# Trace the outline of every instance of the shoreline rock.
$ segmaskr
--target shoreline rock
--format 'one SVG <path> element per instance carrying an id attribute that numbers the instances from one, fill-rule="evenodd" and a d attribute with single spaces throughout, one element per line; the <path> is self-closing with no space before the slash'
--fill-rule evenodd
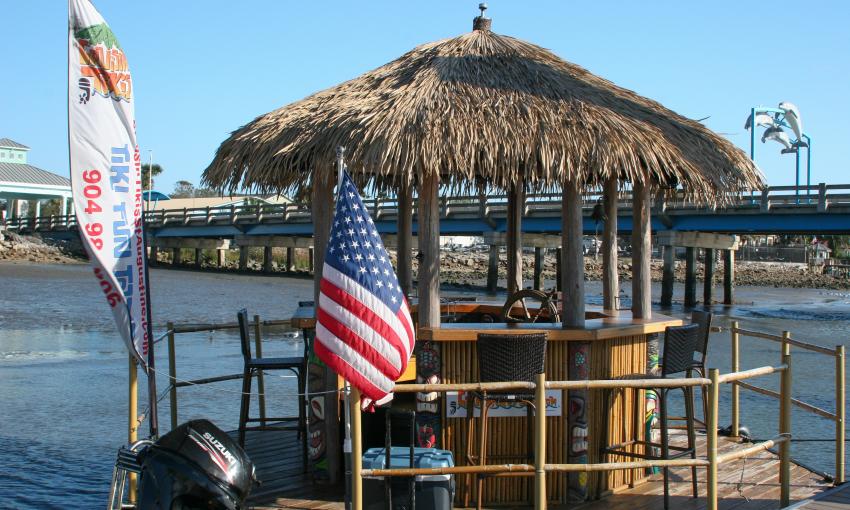
<path id="1" fill-rule="evenodd" d="M 87 261 L 81 246 L 75 246 L 74 242 L 51 240 L 35 235 L 21 235 L 7 231 L 0 231 L 0 261 L 60 264 L 79 264 Z"/>

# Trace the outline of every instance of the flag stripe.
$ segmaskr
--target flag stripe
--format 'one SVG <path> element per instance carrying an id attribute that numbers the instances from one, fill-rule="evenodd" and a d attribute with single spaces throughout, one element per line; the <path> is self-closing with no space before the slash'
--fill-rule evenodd
<path id="1" fill-rule="evenodd" d="M 334 354 L 349 365 L 363 378 L 367 380 L 374 386 L 386 392 L 391 392 L 394 382 L 383 374 L 376 368 L 365 360 L 360 353 L 352 348 L 325 328 L 322 324 L 317 324 L 316 329 L 316 339 L 329 351 Z M 373 395 L 369 398 L 376 398 Z"/>
<path id="2" fill-rule="evenodd" d="M 364 400 L 376 400 L 389 394 L 391 400 L 392 394 L 374 385 L 367 379 L 347 360 L 339 356 L 317 341 L 314 349 L 317 356 L 324 360 L 330 366 L 334 366 L 337 373 L 350 383 L 355 386 L 361 391 Z"/>
<path id="3" fill-rule="evenodd" d="M 351 301 L 347 302 L 349 311 L 359 316 L 366 322 L 376 327 L 382 322 L 390 327 L 398 340 L 397 348 L 401 347 L 400 354 L 403 359 L 409 359 L 412 349 L 412 336 L 408 335 L 407 331 L 413 328 L 406 328 L 398 316 L 368 290 L 359 285 L 356 281 L 345 275 L 326 263 L 323 273 L 323 279 L 334 285 L 337 289 L 345 289 Z M 406 341 L 400 341 L 403 337 Z"/>
<path id="4" fill-rule="evenodd" d="M 381 372 L 385 376 L 394 380 L 400 375 L 400 368 L 389 363 L 389 361 L 384 357 L 366 340 L 353 331 L 344 323 L 338 321 L 329 315 L 325 309 L 319 308 L 317 315 L 317 321 L 327 330 L 336 337 L 340 339 L 359 353 Z"/>

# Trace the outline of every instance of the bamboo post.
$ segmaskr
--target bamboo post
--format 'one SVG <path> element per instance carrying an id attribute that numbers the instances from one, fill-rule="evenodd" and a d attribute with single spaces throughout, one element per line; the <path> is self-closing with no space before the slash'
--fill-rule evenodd
<path id="1" fill-rule="evenodd" d="M 138 440 L 138 378 L 136 361 L 131 353 L 129 357 L 129 385 L 128 400 L 129 404 L 128 413 L 128 443 L 131 444 Z M 135 473 L 130 473 L 129 482 L 129 491 L 128 498 L 131 503 L 136 502 L 136 491 L 137 479 Z"/>
<path id="2" fill-rule="evenodd" d="M 259 405 L 259 410 L 261 426 L 266 426 L 266 407 L 264 385 L 264 378 L 263 371 L 260 369 L 257 374 L 258 381 Z M 257 358 L 262 358 L 262 336 L 260 319 L 259 315 L 254 315 L 255 350 Z"/>
<path id="3" fill-rule="evenodd" d="M 360 403 L 361 397 L 360 391 L 352 385 L 351 390 L 350 407 L 351 429 L 351 466 L 352 478 L 351 482 L 352 490 L 352 510 L 362 510 L 362 478 L 361 474 L 362 468 L 362 443 Z"/>
<path id="4" fill-rule="evenodd" d="M 842 484 L 845 480 L 845 423 L 846 411 L 845 388 L 845 345 L 838 345 L 836 348 L 836 354 L 835 358 L 836 368 L 835 388 L 836 394 L 836 427 L 835 431 L 836 441 L 836 453 L 835 484 Z"/>
<path id="5" fill-rule="evenodd" d="M 790 347 L 790 332 L 784 331 L 782 335 L 783 339 L 781 353 L 782 351 L 781 361 L 785 368 L 781 374 L 780 397 L 780 434 L 791 434 L 791 400 L 792 378 Z M 780 508 L 790 506 L 790 482 L 791 444 L 790 440 L 781 443 L 779 447 L 780 465 Z"/>
<path id="6" fill-rule="evenodd" d="M 737 382 L 732 382 L 731 411 L 731 437 L 739 437 L 740 417 L 740 407 L 739 400 L 740 394 Z M 739 324 L 736 320 L 731 323 L 731 351 L 732 373 L 739 372 L 740 361 L 739 360 L 739 337 L 738 328 Z"/>
<path id="7" fill-rule="evenodd" d="M 173 322 L 167 322 L 167 336 L 168 348 L 169 370 L 169 388 L 170 410 L 170 417 L 171 429 L 173 430 L 177 427 L 178 417 L 177 391 L 176 382 L 176 356 L 175 341 L 174 326 Z"/>
<path id="8" fill-rule="evenodd" d="M 719 373 L 718 369 L 709 369 L 709 377 L 712 384 L 708 387 L 709 409 L 709 415 L 707 418 L 707 459 L 709 463 L 707 470 L 707 510 L 718 510 L 718 489 L 717 485 L 718 479 L 718 441 L 717 426 L 719 407 Z"/>
<path id="9" fill-rule="evenodd" d="M 535 440 L 535 475 L 534 508 L 537 510 L 545 510 L 547 506 L 546 496 L 546 481 L 545 468 L 546 460 L 545 456 L 546 446 L 546 396 L 545 385 L 546 377 L 544 373 L 536 375 L 535 400 L 535 432 L 534 436 Z"/>

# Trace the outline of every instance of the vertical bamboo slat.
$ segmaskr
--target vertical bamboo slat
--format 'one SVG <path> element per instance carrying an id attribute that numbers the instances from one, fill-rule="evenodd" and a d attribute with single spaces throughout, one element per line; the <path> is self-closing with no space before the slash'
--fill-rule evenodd
<path id="1" fill-rule="evenodd" d="M 731 436 L 735 437 L 739 437 L 740 411 L 740 389 L 737 382 L 732 382 L 731 411 Z M 739 343 L 738 322 L 733 320 L 731 327 L 731 350 L 732 366 L 731 371 L 735 372 L 739 371 L 740 362 L 739 357 Z"/>
<path id="2" fill-rule="evenodd" d="M 138 440 L 138 377 L 136 360 L 131 354 L 129 357 L 129 365 L 128 418 L 128 443 L 131 444 Z M 131 503 L 136 501 L 136 492 L 137 478 L 135 473 L 129 473 L 129 489 L 128 498 Z"/>
<path id="3" fill-rule="evenodd" d="M 846 412 L 845 389 L 845 345 L 838 345 L 836 348 L 836 359 L 835 357 L 836 371 L 835 389 L 836 397 L 836 414 L 838 418 L 835 425 L 836 445 L 836 453 L 835 484 L 842 484 L 845 480 L 845 424 Z"/>

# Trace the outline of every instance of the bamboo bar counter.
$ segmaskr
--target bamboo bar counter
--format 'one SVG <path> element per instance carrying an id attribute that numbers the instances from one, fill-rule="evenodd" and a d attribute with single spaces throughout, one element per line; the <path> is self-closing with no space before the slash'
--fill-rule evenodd
<path id="1" fill-rule="evenodd" d="M 563 329 L 561 324 L 444 323 L 439 327 L 421 327 L 418 334 L 419 358 L 425 352 L 435 356 L 442 383 L 478 382 L 476 339 L 479 332 L 512 334 L 545 332 L 548 336 L 545 370 L 547 380 L 611 379 L 625 374 L 645 372 L 648 362 L 648 341 L 652 335 L 662 334 L 666 327 L 683 324 L 681 320 L 657 314 L 649 319 L 635 319 L 629 311 L 620 311 L 616 317 L 601 310 L 588 310 L 584 328 Z M 634 403 L 630 391 L 613 400 L 612 408 L 605 410 L 602 391 L 583 391 L 561 392 L 552 389 L 547 398 L 547 463 L 601 462 L 598 452 L 604 438 L 611 445 L 630 439 L 634 430 L 645 431 L 645 423 L 635 424 L 635 406 L 644 406 L 644 399 Z M 525 463 L 528 433 L 524 407 L 517 406 L 513 416 L 505 417 L 491 411 L 488 427 L 488 456 L 506 456 L 504 462 Z M 454 452 L 456 465 L 465 465 L 467 422 L 463 397 L 450 396 L 440 403 L 440 429 L 435 431 L 440 447 Z M 576 502 L 595 497 L 598 475 L 576 474 L 550 474 L 547 482 L 549 501 Z M 485 482 L 485 503 L 496 502 L 506 504 L 530 501 L 533 496 L 531 478 L 488 478 Z M 645 476 L 640 470 L 607 472 L 603 490 L 615 490 L 637 484 Z M 610 413 L 610 429 L 601 436 L 595 424 L 601 423 L 604 411 Z M 464 500 L 465 480 L 461 477 L 458 481 L 458 501 Z"/>

